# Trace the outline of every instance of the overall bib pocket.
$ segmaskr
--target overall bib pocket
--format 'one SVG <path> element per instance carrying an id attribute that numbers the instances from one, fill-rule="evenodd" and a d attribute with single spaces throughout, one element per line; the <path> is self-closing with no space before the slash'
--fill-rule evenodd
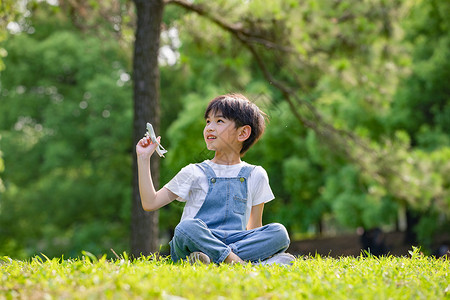
<path id="1" fill-rule="evenodd" d="M 238 214 L 243 215 L 245 214 L 247 205 L 247 199 L 239 198 L 241 197 L 234 196 L 234 204 L 233 211 Z"/>

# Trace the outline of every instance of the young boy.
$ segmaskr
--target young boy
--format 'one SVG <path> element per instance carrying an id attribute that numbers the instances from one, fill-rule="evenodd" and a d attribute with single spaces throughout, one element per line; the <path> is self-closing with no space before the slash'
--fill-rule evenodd
<path id="1" fill-rule="evenodd" d="M 150 157 L 158 146 L 148 137 L 142 138 L 136 146 L 140 192 L 143 209 L 147 211 L 156 210 L 176 199 L 186 203 L 180 223 L 176 226 L 174 236 L 170 243 L 172 261 L 188 258 L 192 261 L 223 263 L 236 263 L 253 262 L 289 264 L 293 262 L 294 256 L 283 252 L 288 248 L 290 242 L 288 234 L 283 224 L 274 223 L 262 226 L 262 217 L 264 204 L 274 199 L 265 170 L 259 166 L 254 166 L 241 161 L 241 157 L 263 134 L 265 127 L 264 113 L 254 104 L 241 94 L 228 94 L 217 97 L 210 102 L 205 113 L 205 127 L 203 133 L 207 148 L 215 152 L 214 158 L 198 164 L 191 164 L 185 167 L 168 183 L 157 192 L 154 188 L 150 172 Z"/>

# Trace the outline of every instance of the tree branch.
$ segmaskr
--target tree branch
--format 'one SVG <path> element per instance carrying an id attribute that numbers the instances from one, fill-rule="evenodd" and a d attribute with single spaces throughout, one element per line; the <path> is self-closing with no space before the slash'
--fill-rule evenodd
<path id="1" fill-rule="evenodd" d="M 231 24 L 227 22 L 222 18 L 213 14 L 202 6 L 194 4 L 186 0 L 166 0 L 165 4 L 175 4 L 205 17 L 217 25 L 224 30 L 230 33 L 240 41 L 252 54 L 267 81 L 281 92 L 283 96 L 288 103 L 295 117 L 304 125 L 312 129 L 321 135 L 328 135 L 323 130 L 329 131 L 340 135 L 344 135 L 363 145 L 352 133 L 342 130 L 338 130 L 331 125 L 325 122 L 320 114 L 310 102 L 303 100 L 299 98 L 296 91 L 274 77 L 268 68 L 263 59 L 256 49 L 254 43 L 255 41 L 269 48 L 283 49 L 285 51 L 292 51 L 289 47 L 285 47 L 277 45 L 260 37 L 255 37 L 240 24 Z M 314 121 L 308 119 L 304 117 L 298 112 L 298 108 L 295 104 L 305 106 L 312 114 Z M 324 127 L 321 131 L 318 127 Z M 365 146 L 366 150 L 369 149 Z M 323 126 L 318 126 L 319 124 Z"/>
<path id="2" fill-rule="evenodd" d="M 261 54 L 257 51 L 255 42 L 264 46 L 270 49 L 280 49 L 284 51 L 291 51 L 289 47 L 279 46 L 272 42 L 253 35 L 240 24 L 231 24 L 222 18 L 212 13 L 200 5 L 194 4 L 185 0 L 165 0 L 165 4 L 174 4 L 196 13 L 206 18 L 224 30 L 230 33 L 242 43 L 251 53 L 258 65 L 265 79 L 272 85 L 280 91 L 287 102 L 297 120 L 305 126 L 315 131 L 326 142 L 333 148 L 340 148 L 349 160 L 359 165 L 361 169 L 372 175 L 374 179 L 382 184 L 386 184 L 386 174 L 395 174 L 399 176 L 398 172 L 390 166 L 384 166 L 387 168 L 373 171 L 369 170 L 370 162 L 383 160 L 383 155 L 367 145 L 363 140 L 351 132 L 344 130 L 337 129 L 332 125 L 323 120 L 322 116 L 310 102 L 302 99 L 298 96 L 298 91 L 273 76 Z M 297 108 L 304 107 L 311 113 L 312 117 L 308 118 L 302 115 Z M 352 151 L 355 145 L 359 146 L 363 150 L 363 154 L 357 154 L 357 151 Z M 368 163 L 364 163 L 364 156 L 371 155 L 373 159 Z"/>

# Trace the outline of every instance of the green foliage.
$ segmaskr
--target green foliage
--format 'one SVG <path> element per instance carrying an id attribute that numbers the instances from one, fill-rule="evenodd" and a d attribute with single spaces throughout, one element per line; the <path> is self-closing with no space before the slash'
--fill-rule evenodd
<path id="1" fill-rule="evenodd" d="M 131 132 L 132 109 L 131 92 L 126 58 L 114 41 L 100 41 L 95 37 L 65 29 L 57 30 L 61 15 L 57 14 L 54 19 L 49 11 L 43 16 L 41 10 L 32 21 L 36 34 L 21 33 L 11 37 L 5 44 L 8 54 L 5 60 L 7 67 L 0 75 L 2 102 L 0 109 L 0 146 L 4 154 L 5 168 L 3 175 L 5 190 L 0 199 L 0 252 L 11 255 L 28 256 L 43 251 L 51 256 L 64 254 L 70 256 L 77 255 L 82 248 L 97 253 L 104 252 L 111 247 L 126 249 L 130 206 Z"/>
<path id="2" fill-rule="evenodd" d="M 12 22 L 16 20 L 20 14 L 18 2 L 13 0 L 2 0 L 0 3 L 0 71 L 2 71 L 5 67 L 3 59 L 7 54 L 6 49 L 1 44 L 7 39 L 8 35 L 8 25 Z"/>
<path id="3" fill-rule="evenodd" d="M 396 128 L 406 129 L 411 135 L 413 144 L 431 149 L 450 144 L 449 136 L 450 128 L 450 92 L 448 84 L 450 77 L 450 22 L 446 16 L 450 10 L 450 4 L 446 1 L 423 1 L 413 9 L 406 25 L 407 34 L 407 40 L 414 45 L 413 56 L 412 73 L 403 81 L 393 104 L 392 122 Z M 431 135 L 440 135 L 438 139 L 434 138 L 434 142 L 427 142 L 423 139 Z M 416 122 L 411 122 L 412 118 Z"/>
<path id="4" fill-rule="evenodd" d="M 196 121 L 201 115 L 202 105 L 215 95 L 207 96 L 201 91 L 240 91 L 259 104 L 268 112 L 271 120 L 264 137 L 244 158 L 248 162 L 262 165 L 268 172 L 277 200 L 267 205 L 264 216 L 266 222 L 281 220 L 294 232 L 308 230 L 311 226 L 320 224 L 324 217 L 330 214 L 343 226 L 350 228 L 361 226 L 368 228 L 396 223 L 398 207 L 406 203 L 425 214 L 431 207 L 442 212 L 448 221 L 448 194 L 446 148 L 429 157 L 419 149 L 411 148 L 418 138 L 431 147 L 446 146 L 448 137 L 444 131 L 425 125 L 418 131 L 392 126 L 408 111 L 420 113 L 418 109 L 392 106 L 399 80 L 409 66 L 408 45 L 402 39 L 402 28 L 410 19 L 422 24 L 444 12 L 446 6 L 440 1 L 437 9 L 420 10 L 424 4 L 378 1 L 363 2 L 341 1 L 331 4 L 326 1 L 310 1 L 299 3 L 283 1 L 262 2 L 253 0 L 242 6 L 228 0 L 223 2 L 198 2 L 212 16 L 226 16 L 225 21 L 232 25 L 241 24 L 255 39 L 250 39 L 268 71 L 277 79 L 298 88 L 298 97 L 319 111 L 322 118 L 337 129 L 349 131 L 357 140 L 342 146 L 331 137 L 302 127 L 292 113 L 293 108 L 282 102 L 282 95 L 275 89 L 262 83 L 261 72 L 255 60 L 236 38 L 217 27 L 207 18 L 192 14 L 181 17 L 177 9 L 171 7 L 170 16 L 179 16 L 176 21 L 167 19 L 178 30 L 181 41 L 181 59 L 174 71 L 177 77 L 184 76 L 181 93 L 201 89 L 196 95 L 181 96 L 186 102 L 181 109 L 178 120 L 171 124 L 167 135 L 173 141 L 180 139 L 185 147 L 173 145 L 176 152 L 164 166 L 174 173 L 187 163 L 198 161 L 193 153 L 202 153 L 201 124 Z M 440 42 L 432 68 L 420 77 L 436 81 L 445 77 L 446 44 Z M 305 118 L 315 117 L 304 103 L 294 109 Z M 403 120 L 413 126 L 423 123 L 406 116 Z M 441 108 L 439 120 L 444 120 L 448 114 Z M 435 44 L 421 43 L 417 49 Z M 180 135 L 182 128 L 187 128 L 184 138 Z M 444 36 L 449 31 L 435 29 Z M 421 98 L 412 88 L 407 92 L 416 95 Z M 434 23 L 447 21 L 440 17 Z M 433 72 L 442 65 L 441 72 Z M 362 144 L 368 145 L 372 150 L 367 150 Z M 412 8 L 414 15 L 406 14 Z M 413 33 L 421 31 L 414 26 Z M 436 36 L 424 33 L 432 39 Z"/>
<path id="5" fill-rule="evenodd" d="M 128 261 L 126 253 L 114 261 L 107 260 L 105 256 L 98 258 L 87 251 L 79 258 L 69 260 L 36 256 L 28 261 L 20 261 L 5 257 L 0 258 L 1 284 L 0 297 L 9 298 L 73 298 L 77 299 L 96 298 L 119 298 L 206 299 L 215 299 L 224 297 L 232 299 L 259 299 L 263 298 L 278 299 L 372 299 L 376 298 L 391 299 L 405 298 L 410 299 L 444 299 L 450 295 L 448 278 L 449 266 L 448 260 L 430 258 L 423 255 L 416 249 L 410 252 L 411 257 L 345 257 L 338 259 L 317 256 L 312 258 L 299 257 L 292 267 L 277 266 L 225 265 L 200 265 L 192 266 L 186 263 L 174 264 L 167 260 L 155 257 L 142 257 L 134 261 Z"/>
<path id="6" fill-rule="evenodd" d="M 405 20 L 406 40 L 411 45 L 412 59 L 409 73 L 402 79 L 394 97 L 390 114 L 386 118 L 390 132 L 404 131 L 408 133 L 412 150 L 407 155 L 407 163 L 402 167 L 408 170 L 407 180 L 417 183 L 415 188 L 408 191 L 409 197 L 405 197 L 413 208 L 423 212 L 423 216 L 416 229 L 419 237 L 426 244 L 430 244 L 434 233 L 445 231 L 448 226 L 448 221 L 450 210 L 449 177 L 450 125 L 450 92 L 448 84 L 450 77 L 450 22 L 446 16 L 450 10 L 449 1 L 420 1 L 412 7 L 410 17 Z M 443 216 L 445 221 L 441 223 Z"/>
<path id="7" fill-rule="evenodd" d="M 450 78 L 450 67 L 449 63 L 450 51 L 450 22 L 445 16 L 450 10 L 450 4 L 446 1 L 424 1 L 412 8 L 411 15 L 406 22 L 407 41 L 413 45 L 411 72 L 402 82 L 398 90 L 392 106 L 391 123 L 393 128 L 406 130 L 411 135 L 412 145 L 432 151 L 450 145 L 450 137 L 448 133 L 450 129 L 450 98 L 449 88 L 447 83 Z"/>
<path id="8" fill-rule="evenodd" d="M 21 13 L 19 10 L 19 2 L 12 0 L 2 0 L 0 3 L 0 72 L 5 69 L 4 59 L 8 54 L 7 50 L 3 46 L 4 41 L 8 38 L 8 25 L 12 22 L 17 21 Z M 4 186 L 3 181 L 1 177 L 4 167 L 3 154 L 0 147 L 0 198 L 3 191 L 4 193 Z M 2 137 L 0 133 L 0 141 Z"/>
<path id="9" fill-rule="evenodd" d="M 322 1 L 195 1 L 206 13 L 245 31 L 238 37 L 245 38 L 259 56 L 259 62 L 239 38 L 202 16 L 173 5 L 166 5 L 163 28 L 172 31 L 175 37 L 164 31 L 160 41 L 180 56 L 175 64 L 161 63 L 161 141 L 169 152 L 162 162 L 161 186 L 185 165 L 213 157 L 203 143 L 203 112 L 209 99 L 228 92 L 242 92 L 269 114 L 270 119 L 264 137 L 243 157 L 247 162 L 261 165 L 267 170 L 276 199 L 265 206 L 264 222 L 283 222 L 291 233 L 318 232 L 325 220 L 332 219 L 339 228 L 371 227 L 395 224 L 399 207 L 410 207 L 422 215 L 416 230 L 422 244 L 430 247 L 433 234 L 448 228 L 450 209 L 449 90 L 449 1 Z M 99 254 L 110 248 L 125 249 L 128 242 L 130 194 L 132 96 L 128 72 L 132 35 L 126 1 L 82 3 L 77 6 L 53 6 L 33 1 L 31 13 L 21 24 L 24 32 L 11 36 L 1 44 L 6 69 L 0 73 L 0 150 L 0 177 L 0 253 L 23 258 L 42 251 L 51 256 L 76 255 L 83 249 Z M 161 211 L 160 226 L 165 235 L 178 223 L 183 204 L 170 204 Z M 262 62 L 273 78 L 287 85 L 299 101 L 290 107 L 274 82 L 267 82 L 260 67 Z M 335 132 L 313 127 L 322 121 L 334 126 Z M 4 1 L 12 19 L 16 17 L 14 2 Z M 312 122 L 304 127 L 294 113 Z M 115 13 L 104 14 L 109 7 Z M 321 113 L 319 118 L 310 107 Z M 350 132 L 347 136 L 338 130 Z"/>

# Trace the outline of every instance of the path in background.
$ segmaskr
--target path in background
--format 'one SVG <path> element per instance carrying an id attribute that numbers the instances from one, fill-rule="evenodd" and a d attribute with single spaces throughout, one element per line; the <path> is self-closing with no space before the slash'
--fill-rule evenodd
<path id="1" fill-rule="evenodd" d="M 338 257 L 343 256 L 360 256 L 362 248 L 359 235 L 355 234 L 348 234 L 332 237 L 328 237 L 309 239 L 291 242 L 291 244 L 287 252 L 297 255 L 319 254 L 322 256 Z M 384 233 L 384 240 L 389 254 L 396 256 L 404 256 L 408 255 L 408 251 L 412 249 L 412 245 L 404 245 L 404 232 L 392 232 L 390 233 Z M 437 238 L 435 247 L 436 249 L 441 245 L 445 245 L 449 246 L 450 238 L 450 234 L 442 234 Z"/>

